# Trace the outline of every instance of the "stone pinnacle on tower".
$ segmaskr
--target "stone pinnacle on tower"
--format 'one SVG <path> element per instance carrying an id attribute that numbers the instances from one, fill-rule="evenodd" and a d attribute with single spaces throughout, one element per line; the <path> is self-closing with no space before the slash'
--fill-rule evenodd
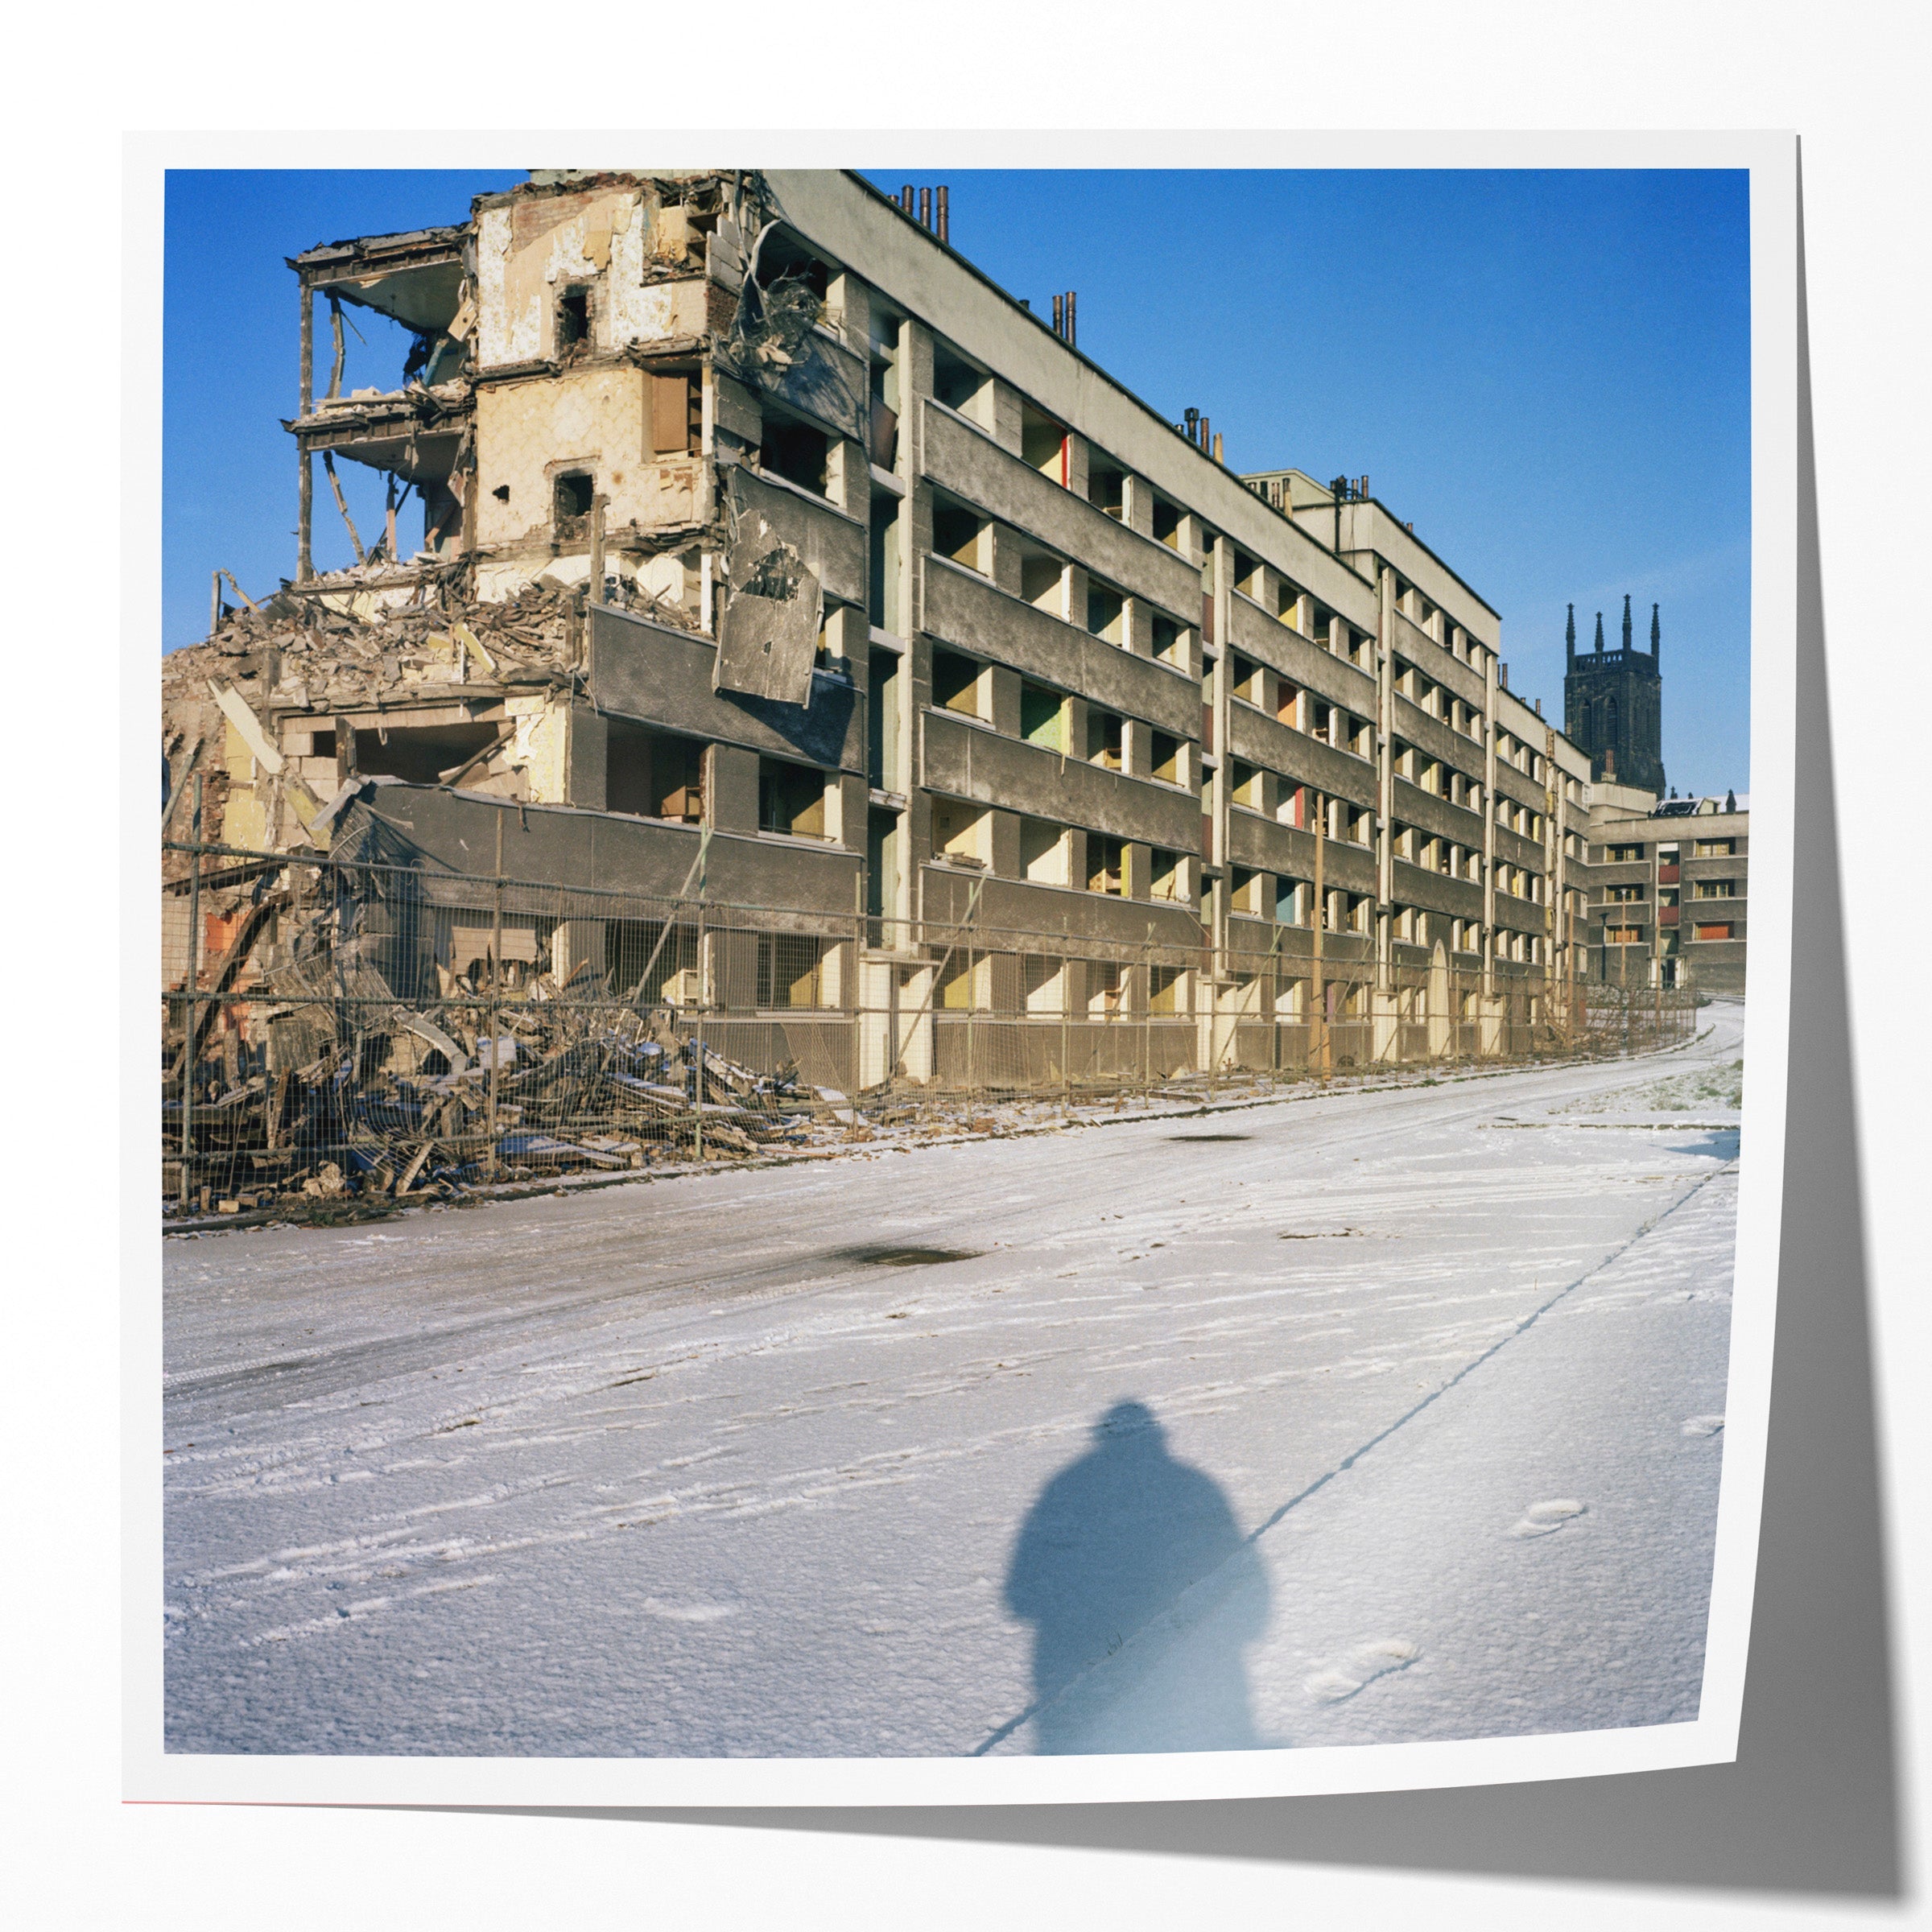
<path id="1" fill-rule="evenodd" d="M 1659 614 L 1659 605 L 1653 602 L 1650 636 L 1651 654 L 1654 660 L 1661 659 L 1661 625 Z"/>
<path id="2" fill-rule="evenodd" d="M 1600 654 L 1604 648 L 1602 614 L 1600 611 L 1596 613 L 1594 650 Z"/>
<path id="3" fill-rule="evenodd" d="M 1574 613 L 1574 603 L 1568 605 L 1568 613 L 1566 627 L 1567 665 L 1574 666 L 1576 635 Z"/>
<path id="4" fill-rule="evenodd" d="M 1624 652 L 1629 653 L 1633 647 L 1633 627 L 1630 593 L 1625 593 L 1621 630 L 1622 643 L 1621 647 Z"/>

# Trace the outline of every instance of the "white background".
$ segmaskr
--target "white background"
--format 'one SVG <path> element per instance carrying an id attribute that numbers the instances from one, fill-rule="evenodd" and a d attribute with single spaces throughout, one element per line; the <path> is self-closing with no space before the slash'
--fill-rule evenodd
<path id="1" fill-rule="evenodd" d="M 341 7 L 266 33 L 254 10 L 48 20 L 55 43 L 17 41 L 9 115 L 9 588 L 14 870 L 6 1061 L 14 1187 L 6 1308 L 10 1898 L 28 1924 L 493 1926 L 646 1915 L 666 1923 L 1128 1923 L 1265 1917 L 1322 1926 L 1738 1925 L 1918 1922 L 1916 1746 L 1928 1715 L 1913 1655 L 1932 1605 L 1916 1478 L 1926 1468 L 1926 1030 L 1914 997 L 1929 940 L 1919 856 L 1925 556 L 1926 146 L 1923 7 L 1415 6 L 1049 12 L 1035 5 L 775 11 L 762 43 L 753 10 L 523 16 L 492 31 L 483 15 Z M 1781 1381 L 1773 1391 L 1772 1499 L 1818 1539 L 1760 1584 L 1780 1646 L 1746 1690 L 1744 1761 L 1735 1771 L 1672 1772 L 1668 1805 L 1646 1806 L 1639 1778 L 1526 1807 L 1509 1791 L 1352 1801 L 1321 1831 L 1294 1804 L 929 1818 L 923 1836 L 608 1818 L 120 1805 L 114 1147 L 118 765 L 145 774 L 152 686 L 130 685 L 130 729 L 113 720 L 119 568 L 152 571 L 152 527 L 115 532 L 122 130 L 159 127 L 672 126 L 683 121 L 808 125 L 1432 128 L 1795 128 L 1804 138 L 1803 192 L 1823 594 L 1856 1091 L 1856 1123 L 1814 1063 L 1830 1144 L 1806 1148 L 1811 1184 L 1860 1174 L 1874 1394 L 1859 1388 L 1858 1226 L 1841 1220 L 1833 1249 L 1793 1243 L 1828 1327 L 1790 1371 L 1789 1414 L 1841 1418 L 1855 1475 L 1861 1399 L 1876 1402 L 1893 1737 L 1872 1699 L 1888 1685 L 1857 1529 L 1874 1499 L 1777 1484 Z M 1905 1840 L 1896 1880 L 1873 1818 L 1891 1806 Z M 1831 907 L 1800 873 L 1799 939 Z M 1798 1029 L 1832 1039 L 1798 982 Z M 1794 1078 L 1791 1117 L 1802 1133 L 1809 1096 Z M 312 165 L 354 155 L 308 143 Z M 655 35 L 691 36 L 673 59 Z"/>

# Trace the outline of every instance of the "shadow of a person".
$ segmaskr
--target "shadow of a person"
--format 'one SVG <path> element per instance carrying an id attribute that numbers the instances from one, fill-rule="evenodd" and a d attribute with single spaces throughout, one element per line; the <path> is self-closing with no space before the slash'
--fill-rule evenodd
<path id="1" fill-rule="evenodd" d="M 1258 1748 L 1241 1650 L 1265 1628 L 1269 1593 L 1265 1573 L 1253 1546 L 1241 1534 L 1224 1495 L 1210 1476 L 1171 1456 L 1160 1422 L 1142 1402 L 1119 1402 L 1094 1426 L 1092 1448 L 1051 1480 L 1030 1509 L 1013 1550 L 1004 1591 L 1008 1610 L 1034 1626 L 1033 1740 L 1039 1753 Z"/>

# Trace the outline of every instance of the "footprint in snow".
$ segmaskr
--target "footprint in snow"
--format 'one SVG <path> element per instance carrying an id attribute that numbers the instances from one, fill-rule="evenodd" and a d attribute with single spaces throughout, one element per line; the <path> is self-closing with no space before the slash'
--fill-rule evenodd
<path id="1" fill-rule="evenodd" d="M 1533 1504 L 1508 1534 L 1517 1538 L 1538 1538 L 1554 1532 L 1587 1512 L 1585 1503 L 1574 1499 L 1558 1499 Z"/>
<path id="2" fill-rule="evenodd" d="M 1352 1698 L 1377 1678 L 1406 1667 L 1421 1654 L 1419 1645 L 1405 1637 L 1394 1637 L 1368 1642 L 1357 1647 L 1337 1663 L 1330 1664 L 1304 1680 L 1305 1692 L 1317 1701 L 1335 1704 Z"/>
<path id="3" fill-rule="evenodd" d="M 1725 1418 L 1721 1414 L 1697 1416 L 1686 1420 L 1682 1426 L 1682 1434 L 1686 1437 L 1712 1437 L 1721 1432 L 1724 1426 Z"/>

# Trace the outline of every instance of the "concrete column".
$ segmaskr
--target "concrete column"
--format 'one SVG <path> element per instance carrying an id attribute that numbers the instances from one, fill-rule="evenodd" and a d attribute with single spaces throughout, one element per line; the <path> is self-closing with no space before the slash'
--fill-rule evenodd
<path id="1" fill-rule="evenodd" d="M 993 441 L 1015 456 L 1022 455 L 1023 446 L 1023 425 L 1022 401 L 1019 392 L 997 376 L 989 381 L 992 391 L 991 422 L 989 426 Z"/>
<path id="2" fill-rule="evenodd" d="M 1227 641 L 1229 629 L 1228 612 L 1234 585 L 1234 549 L 1230 539 L 1222 536 L 1216 539 L 1211 564 L 1219 654 L 1215 664 L 1213 695 L 1214 731 L 1218 754 L 1218 778 L 1213 791 L 1213 852 L 1217 863 L 1225 868 L 1230 848 L 1232 696 L 1232 646 Z M 1228 896 L 1224 878 L 1215 897 L 1213 925 L 1214 976 L 1217 983 L 1228 973 Z"/>
<path id="3" fill-rule="evenodd" d="M 906 1079 L 923 1084 L 932 1080 L 934 1069 L 934 1028 L 931 1007 L 935 989 L 936 964 L 929 964 L 902 971 L 898 1002 L 899 1018 L 896 1056 Z M 902 971 L 895 964 L 890 970 Z"/>
<path id="4" fill-rule="evenodd" d="M 705 804 L 708 820 L 716 830 L 755 833 L 758 821 L 758 758 L 756 753 L 731 746 L 715 744 L 709 749 Z"/>
<path id="5" fill-rule="evenodd" d="M 1154 492 L 1146 479 L 1128 473 L 1123 481 L 1123 522 L 1127 527 L 1150 538 L 1153 535 Z"/>
<path id="6" fill-rule="evenodd" d="M 1086 437 L 1069 431 L 1066 436 L 1065 452 L 1067 471 L 1067 486 L 1071 493 L 1084 500 L 1088 500 L 1089 490 L 1089 448 Z"/>
<path id="7" fill-rule="evenodd" d="M 1486 1005 L 1494 994 L 1495 910 L 1495 813 L 1497 756 L 1496 712 L 1497 688 L 1495 654 L 1484 651 L 1484 661 L 1483 903 L 1484 914 L 1482 997 Z"/>
<path id="8" fill-rule="evenodd" d="M 560 985 L 586 963 L 592 974 L 601 973 L 605 968 L 605 922 L 600 919 L 571 919 L 560 922 L 551 937 L 551 972 Z"/>
<path id="9" fill-rule="evenodd" d="M 609 745 L 608 720 L 584 704 L 572 704 L 565 719 L 564 803 L 600 812 L 606 809 Z"/>
<path id="10" fill-rule="evenodd" d="M 1393 687 L 1393 572 L 1385 567 L 1380 572 L 1376 670 L 1378 705 L 1375 750 L 1378 777 L 1377 848 L 1377 901 L 1375 919 L 1377 944 L 1376 970 L 1378 994 L 1387 995 L 1392 985 L 1393 840 L 1393 770 L 1392 755 Z"/>
<path id="11" fill-rule="evenodd" d="M 996 877 L 1011 879 L 1022 877 L 1021 862 L 1021 815 L 995 808 L 989 812 L 989 869 Z"/>

